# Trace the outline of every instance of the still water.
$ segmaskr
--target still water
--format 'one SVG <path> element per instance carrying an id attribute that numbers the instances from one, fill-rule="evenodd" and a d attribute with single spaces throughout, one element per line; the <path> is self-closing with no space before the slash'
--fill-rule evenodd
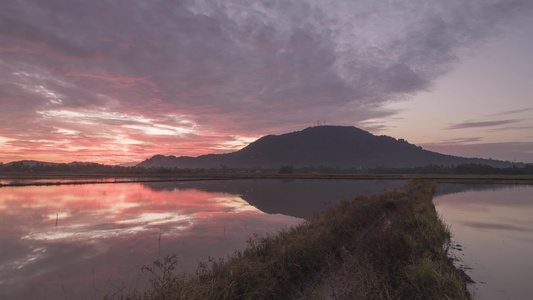
<path id="1" fill-rule="evenodd" d="M 456 265 L 465 269 L 465 271 L 476 283 L 470 286 L 471 292 L 476 300 L 497 299 L 532 299 L 533 291 L 533 185 L 511 185 L 507 184 L 479 185 L 440 184 L 437 189 L 437 194 L 434 200 L 437 211 L 451 228 L 452 234 L 452 242 L 455 247 L 454 254 L 458 259 Z"/>
<path id="2" fill-rule="evenodd" d="M 254 234 L 272 233 L 300 223 L 339 201 L 363 194 L 372 194 L 404 185 L 406 181 L 350 180 L 233 180 L 229 181 L 131 183 L 0 187 L 0 299 L 100 299 L 109 294 L 117 294 L 146 287 L 148 275 L 141 272 L 141 267 L 170 254 L 178 254 L 178 271 L 193 273 L 198 263 L 210 257 L 223 257 L 246 247 L 246 240 Z"/>

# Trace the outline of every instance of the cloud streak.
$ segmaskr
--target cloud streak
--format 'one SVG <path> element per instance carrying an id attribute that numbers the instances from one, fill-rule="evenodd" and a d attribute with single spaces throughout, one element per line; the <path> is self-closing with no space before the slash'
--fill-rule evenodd
<path id="1" fill-rule="evenodd" d="M 521 121 L 522 120 L 516 119 L 506 119 L 508 120 L 488 121 L 474 121 L 455 124 L 450 125 L 445 129 L 460 129 L 475 128 L 492 127 L 510 124 L 517 123 Z"/>
<path id="2" fill-rule="evenodd" d="M 501 115 L 512 115 L 526 113 L 533 112 L 533 108 L 523 108 L 525 109 L 521 109 L 506 111 L 499 113 L 495 114 L 496 116 Z"/>
<path id="3" fill-rule="evenodd" d="M 338 124 L 355 125 L 374 119 L 392 116 L 395 112 L 383 108 L 383 104 L 406 99 L 419 92 L 431 89 L 434 81 L 452 68 L 460 59 L 462 51 L 478 44 L 500 30 L 500 26 L 532 9 L 531 1 L 484 1 L 480 2 L 446 1 L 379 2 L 371 1 L 152 1 L 101 1 L 77 2 L 56 0 L 43 2 L 11 1 L 4 4 L 0 16 L 0 103 L 3 115 L 0 121 L 0 136 L 7 140 L 3 145 L 15 151 L 30 151 L 20 145 L 26 142 L 48 147 L 60 141 L 72 149 L 71 155 L 80 154 L 80 147 L 90 151 L 83 139 L 105 139 L 114 150 L 124 145 L 129 149 L 114 155 L 117 162 L 155 154 L 197 155 L 225 147 L 216 146 L 228 142 L 238 148 L 238 142 L 269 133 L 285 132 L 311 124 L 317 118 Z M 474 122 L 452 125 L 461 128 L 509 124 L 511 120 L 507 123 Z M 202 137 L 212 142 L 204 148 L 191 151 Z"/>

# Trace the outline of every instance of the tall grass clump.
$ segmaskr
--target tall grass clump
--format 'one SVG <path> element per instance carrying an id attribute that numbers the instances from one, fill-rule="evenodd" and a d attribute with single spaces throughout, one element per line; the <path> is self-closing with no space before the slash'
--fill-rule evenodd
<path id="1" fill-rule="evenodd" d="M 121 297 L 124 299 L 344 299 L 469 299 L 465 284 L 465 275 L 454 267 L 446 252 L 450 237 L 450 232 L 437 215 L 432 200 L 435 184 L 429 181 L 415 181 L 402 188 L 371 197 L 358 197 L 352 201 L 343 201 L 312 220 L 294 228 L 283 230 L 274 235 L 255 236 L 249 239 L 247 248 L 224 259 L 211 259 L 200 264 L 195 274 L 174 274 L 173 268 L 176 257 L 167 258 L 164 262 L 155 262 L 155 268 L 144 267 L 154 275 L 151 288 L 143 292 Z"/>

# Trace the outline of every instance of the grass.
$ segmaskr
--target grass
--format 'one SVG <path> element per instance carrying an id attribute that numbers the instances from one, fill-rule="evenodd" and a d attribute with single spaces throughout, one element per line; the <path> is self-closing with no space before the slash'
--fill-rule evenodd
<path id="1" fill-rule="evenodd" d="M 291 174 L 267 173 L 198 173 L 176 174 L 128 173 L 119 173 L 115 174 L 105 173 L 97 174 L 99 173 L 79 174 L 62 172 L 29 174 L 28 172 L 0 172 L 0 180 L 5 180 L 7 183 L 0 183 L 0 187 L 7 186 L 35 186 L 84 184 L 105 183 L 110 184 L 120 182 L 146 182 L 179 181 L 218 180 L 247 179 L 326 179 L 339 180 L 343 179 L 356 180 L 404 180 L 421 179 L 434 180 L 441 182 L 484 183 L 512 182 L 519 183 L 533 183 L 533 175 L 472 175 L 450 174 L 350 174 L 298 173 Z"/>
<path id="2" fill-rule="evenodd" d="M 146 291 L 138 291 L 128 295 L 121 295 L 120 299 L 343 299 L 470 299 L 466 288 L 467 276 L 461 271 L 455 268 L 447 254 L 451 234 L 438 216 L 432 202 L 435 182 L 418 180 L 410 183 L 402 188 L 371 197 L 358 197 L 352 201 L 344 201 L 312 220 L 294 228 L 281 231 L 275 235 L 255 236 L 249 240 L 247 248 L 223 259 L 213 259 L 200 263 L 195 274 L 176 274 L 174 268 L 178 258 L 174 256 L 167 257 L 162 261 L 156 261 L 153 266 L 146 266 L 142 269 L 152 274 L 151 286 Z"/>
<path id="3" fill-rule="evenodd" d="M 461 271 L 456 269 L 446 254 L 450 239 L 450 232 L 438 216 L 432 203 L 433 188 L 430 183 L 416 182 L 401 190 L 385 193 L 378 197 L 382 200 L 389 201 L 394 204 L 385 218 L 373 230 L 357 243 L 352 245 L 352 250 L 347 257 L 337 268 L 333 270 L 326 280 L 325 288 L 318 289 L 318 299 L 323 298 L 328 292 L 330 298 L 339 299 L 466 299 L 471 298 L 466 289 L 467 276 Z"/>

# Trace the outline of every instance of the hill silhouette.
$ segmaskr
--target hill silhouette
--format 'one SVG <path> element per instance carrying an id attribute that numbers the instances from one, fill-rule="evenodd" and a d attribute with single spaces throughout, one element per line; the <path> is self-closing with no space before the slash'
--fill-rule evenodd
<path id="1" fill-rule="evenodd" d="M 142 167 L 210 168 L 215 167 L 248 168 L 252 167 L 275 168 L 286 165 L 298 168 L 309 167 L 368 168 L 382 167 L 393 168 L 403 168 L 436 165 L 447 166 L 465 164 L 484 164 L 494 167 L 505 168 L 516 164 L 502 161 L 474 158 L 467 158 L 442 154 L 425 150 L 402 139 L 397 139 L 387 136 L 377 136 L 355 127 L 347 126 L 318 126 L 307 128 L 301 131 L 293 132 L 280 135 L 267 135 L 251 143 L 242 149 L 235 152 L 224 154 L 212 154 L 195 157 L 181 157 L 156 155 L 136 165 Z"/>

